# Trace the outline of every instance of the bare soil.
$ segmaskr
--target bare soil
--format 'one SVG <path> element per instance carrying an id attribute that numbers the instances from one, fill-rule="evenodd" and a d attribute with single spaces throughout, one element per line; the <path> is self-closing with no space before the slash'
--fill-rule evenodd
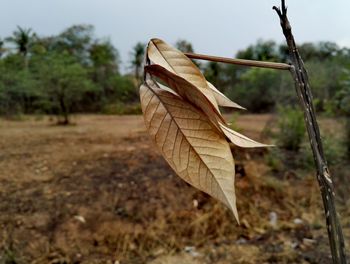
<path id="1" fill-rule="evenodd" d="M 237 181 L 236 186 L 241 226 L 237 225 L 232 214 L 222 205 L 206 195 L 197 191 L 177 177 L 159 154 L 145 131 L 142 116 L 112 116 L 82 115 L 75 118 L 75 125 L 62 127 L 53 125 L 48 119 L 36 120 L 32 117 L 20 122 L 0 120 L 0 263 L 147 263 L 151 264 L 244 263 L 331 263 L 318 188 L 312 173 L 300 176 L 295 170 L 288 170 L 276 176 L 266 164 L 266 150 L 249 150 L 233 149 L 236 160 Z M 269 115 L 246 115 L 238 117 L 237 124 L 247 136 L 259 139 L 273 117 Z M 349 241 L 350 211 L 347 206 L 349 195 L 338 200 L 347 241 Z"/>

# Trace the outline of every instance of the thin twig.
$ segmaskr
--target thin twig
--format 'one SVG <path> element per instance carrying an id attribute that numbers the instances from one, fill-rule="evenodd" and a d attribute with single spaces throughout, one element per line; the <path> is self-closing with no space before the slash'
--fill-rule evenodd
<path id="1" fill-rule="evenodd" d="M 330 175 L 326 160 L 324 156 L 322 141 L 320 135 L 319 127 L 317 122 L 312 99 L 312 95 L 308 79 L 308 75 L 301 57 L 296 46 L 290 23 L 287 16 L 287 9 L 285 4 L 285 0 L 282 0 L 282 9 L 274 6 L 273 8 L 279 16 L 282 29 L 288 45 L 291 63 L 293 65 L 290 69 L 291 74 L 295 83 L 296 90 L 300 103 L 302 109 L 304 113 L 305 121 L 314 158 L 317 174 L 317 179 L 319 184 L 325 211 L 328 234 L 333 262 L 335 264 L 346 264 L 346 259 L 342 229 L 338 217 L 334 200 L 335 193 L 332 179 Z"/>
<path id="2" fill-rule="evenodd" d="M 282 70 L 290 70 L 291 66 L 291 65 L 283 63 L 269 62 L 250 60 L 238 59 L 234 59 L 222 57 L 214 56 L 199 54 L 189 53 L 185 53 L 185 54 L 188 58 L 195 59 L 205 60 L 209 61 L 225 63 L 237 65 L 255 67 L 268 68 Z"/>

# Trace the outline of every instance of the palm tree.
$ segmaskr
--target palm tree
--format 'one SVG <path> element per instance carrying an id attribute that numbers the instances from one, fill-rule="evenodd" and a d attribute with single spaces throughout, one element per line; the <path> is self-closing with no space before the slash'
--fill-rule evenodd
<path id="1" fill-rule="evenodd" d="M 26 57 L 29 51 L 30 46 L 32 43 L 35 36 L 35 35 L 30 28 L 26 29 L 19 26 L 17 26 L 17 30 L 13 32 L 12 36 L 7 38 L 6 41 L 9 42 L 13 43 L 16 47 L 17 52 L 25 57 Z"/>
<path id="2" fill-rule="evenodd" d="M 134 74 L 137 81 L 138 83 L 140 80 L 140 78 L 142 66 L 144 58 L 145 50 L 145 44 L 138 42 L 133 48 L 131 55 L 132 56 L 131 65 L 134 70 Z"/>
<path id="3" fill-rule="evenodd" d="M 0 58 L 1 58 L 5 50 L 4 46 L 4 42 L 0 37 Z"/>

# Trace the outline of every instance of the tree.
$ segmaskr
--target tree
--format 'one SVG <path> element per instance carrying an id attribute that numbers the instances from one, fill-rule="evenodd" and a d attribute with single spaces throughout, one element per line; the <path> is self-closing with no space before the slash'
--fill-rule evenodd
<path id="1" fill-rule="evenodd" d="M 313 86 L 313 94 L 315 98 L 315 105 L 317 111 L 322 111 L 326 110 L 327 104 L 332 101 L 336 94 L 341 88 L 341 77 L 343 74 L 343 66 L 334 59 L 330 58 L 331 59 L 326 60 L 321 63 L 317 60 L 312 60 L 306 63 L 308 70 L 310 81 Z"/>
<path id="2" fill-rule="evenodd" d="M 298 49 L 301 54 L 305 59 L 305 61 L 315 60 L 320 61 L 324 61 L 330 59 L 335 56 L 339 53 L 340 49 L 336 43 L 330 42 L 325 42 L 311 43 L 307 42 L 300 45 Z"/>
<path id="3" fill-rule="evenodd" d="M 38 66 L 37 72 L 39 76 L 42 91 L 45 96 L 43 103 L 49 112 L 56 114 L 58 117 L 58 123 L 66 125 L 70 123 L 69 117 L 72 112 L 79 110 L 79 104 L 85 93 L 92 91 L 96 88 L 88 78 L 88 71 L 77 62 L 76 59 L 67 53 L 59 54 L 61 53 L 54 53 L 43 56 L 42 61 Z"/>
<path id="4" fill-rule="evenodd" d="M 90 58 L 92 62 L 94 67 L 107 67 L 113 69 L 113 71 L 118 72 L 119 55 L 118 52 L 109 41 L 100 41 L 96 40 L 91 46 L 89 50 L 90 54 Z"/>
<path id="5" fill-rule="evenodd" d="M 215 87 L 222 91 L 223 91 L 224 82 L 223 77 L 224 79 L 224 74 L 223 67 L 222 65 L 216 62 L 209 62 L 205 65 L 204 70 L 204 74 L 207 80 L 212 83 Z"/>
<path id="6" fill-rule="evenodd" d="M 1 58 L 5 51 L 4 45 L 4 41 L 0 38 L 0 58 Z"/>
<path id="7" fill-rule="evenodd" d="M 243 59 L 254 60 L 275 61 L 280 61 L 280 55 L 277 46 L 275 42 L 271 40 L 269 41 L 257 40 L 259 41 L 255 44 L 250 46 L 244 50 L 239 51 L 236 56 L 238 58 Z"/>
<path id="8" fill-rule="evenodd" d="M 119 56 L 118 52 L 112 45 L 109 41 L 95 41 L 90 48 L 89 53 L 90 51 L 90 59 L 92 63 L 92 78 L 95 83 L 100 86 L 103 93 L 104 99 L 110 98 L 108 97 L 112 95 L 114 89 L 113 88 L 110 81 L 114 76 L 119 74 Z"/>
<path id="9" fill-rule="evenodd" d="M 349 69 L 345 69 L 342 77 L 342 81 L 341 83 L 342 87 L 340 91 L 339 90 L 335 97 L 338 110 L 342 115 L 344 115 L 346 120 L 345 125 L 345 141 L 347 152 L 348 157 L 350 157 L 350 71 Z"/>
<path id="10" fill-rule="evenodd" d="M 88 65 L 90 63 L 89 59 L 90 53 L 90 49 L 93 43 L 94 37 L 93 35 L 94 31 L 94 27 L 91 25 L 79 24 L 81 25 L 74 25 L 68 28 L 61 33 L 56 37 L 52 39 L 48 39 L 48 43 L 51 47 L 51 49 L 55 51 L 62 52 L 66 51 L 67 52 L 78 60 L 80 64 L 84 65 Z"/>
<path id="11" fill-rule="evenodd" d="M 12 54 L 7 56 L 2 60 L 0 60 L 0 114 L 10 117 L 16 116 L 29 111 L 33 110 L 33 104 L 39 96 L 37 86 L 37 80 L 32 76 L 30 72 L 25 69 L 22 69 L 22 56 L 18 54 Z"/>
<path id="12" fill-rule="evenodd" d="M 251 111 L 256 112 L 260 112 L 269 111 L 273 110 L 276 104 L 276 91 L 278 91 L 281 80 L 280 74 L 270 69 L 266 69 L 252 68 L 247 71 L 241 75 L 239 82 L 235 88 L 230 91 L 230 97 L 235 101 L 238 97 L 242 105 Z"/>
<path id="13" fill-rule="evenodd" d="M 16 47 L 17 52 L 25 57 L 26 57 L 28 53 L 33 40 L 35 37 L 35 35 L 30 28 L 26 29 L 19 26 L 18 26 L 16 31 L 14 31 L 12 36 L 7 38 L 6 40 L 11 43 L 13 43 Z"/>
<path id="14" fill-rule="evenodd" d="M 144 58 L 145 50 L 145 45 L 144 43 L 138 42 L 133 48 L 131 54 L 132 59 L 131 60 L 131 66 L 133 70 L 134 74 L 137 83 L 139 85 L 142 68 Z"/>

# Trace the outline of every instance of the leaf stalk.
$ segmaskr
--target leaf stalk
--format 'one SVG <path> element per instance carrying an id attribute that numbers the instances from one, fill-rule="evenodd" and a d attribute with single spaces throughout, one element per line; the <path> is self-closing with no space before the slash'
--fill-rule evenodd
<path id="1" fill-rule="evenodd" d="M 185 53 L 185 54 L 188 58 L 195 59 L 205 60 L 215 62 L 245 66 L 254 67 L 267 68 L 279 70 L 289 70 L 291 69 L 291 65 L 285 63 L 281 63 L 262 61 L 239 59 L 228 58 L 216 56 L 192 53 Z"/>

